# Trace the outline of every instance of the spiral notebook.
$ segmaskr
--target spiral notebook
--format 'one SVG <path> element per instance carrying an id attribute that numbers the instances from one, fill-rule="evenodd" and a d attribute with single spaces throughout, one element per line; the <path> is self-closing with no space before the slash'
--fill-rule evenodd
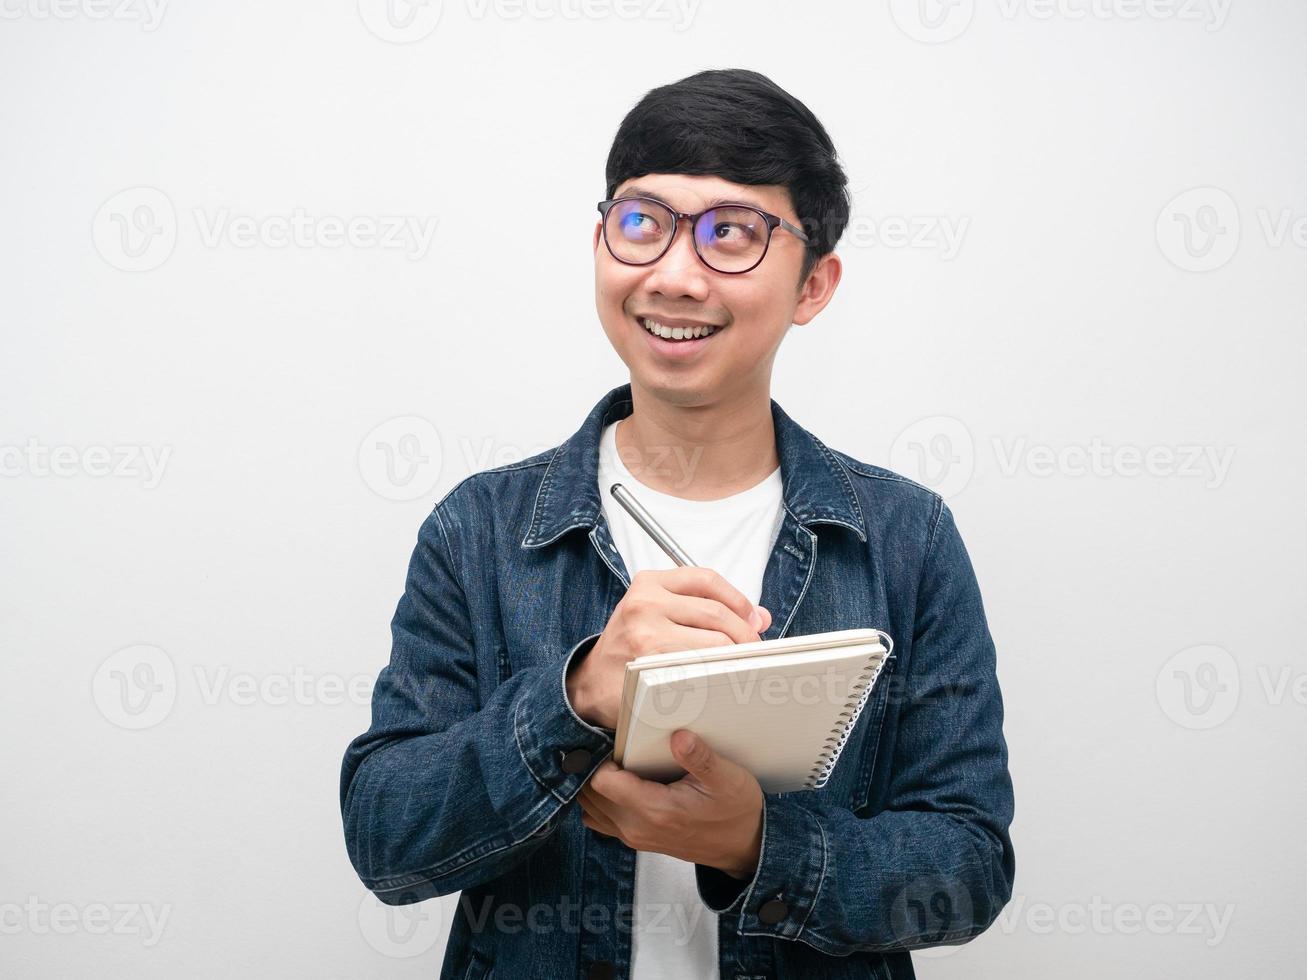
<path id="1" fill-rule="evenodd" d="M 892 649 L 892 638 L 882 630 L 859 628 L 637 657 L 627 663 L 613 757 L 620 766 L 645 778 L 666 782 L 685 774 L 671 753 L 670 736 L 677 728 L 686 728 L 701 736 L 712 749 L 751 771 L 765 792 L 776 793 L 821 788 L 829 778 Z"/>

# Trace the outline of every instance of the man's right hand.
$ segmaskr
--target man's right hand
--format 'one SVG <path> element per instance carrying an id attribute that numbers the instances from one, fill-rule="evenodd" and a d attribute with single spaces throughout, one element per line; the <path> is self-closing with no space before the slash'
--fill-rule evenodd
<path id="1" fill-rule="evenodd" d="M 652 653 L 704 648 L 757 641 L 771 623 L 771 613 L 763 607 L 756 606 L 714 570 L 702 567 L 680 567 L 668 570 L 644 570 L 633 575 L 629 589 L 617 605 L 604 630 L 587 654 L 570 664 L 566 680 L 567 697 L 578 715 L 592 725 L 615 731 L 626 663 L 638 656 Z"/>

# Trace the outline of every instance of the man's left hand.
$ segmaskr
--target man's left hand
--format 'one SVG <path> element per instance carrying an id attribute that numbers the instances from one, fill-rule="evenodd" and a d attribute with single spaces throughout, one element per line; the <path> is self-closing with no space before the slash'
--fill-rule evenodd
<path id="1" fill-rule="evenodd" d="M 738 879 L 750 879 L 756 870 L 762 841 L 763 795 L 756 778 L 746 769 L 712 751 L 702 739 L 685 729 L 672 732 L 672 754 L 687 771 L 684 777 L 667 784 L 643 779 L 618 767 L 611 759 L 605 760 L 578 793 L 584 825 L 599 833 L 618 838 L 633 849 L 664 853 L 686 861 L 716 868 Z"/>

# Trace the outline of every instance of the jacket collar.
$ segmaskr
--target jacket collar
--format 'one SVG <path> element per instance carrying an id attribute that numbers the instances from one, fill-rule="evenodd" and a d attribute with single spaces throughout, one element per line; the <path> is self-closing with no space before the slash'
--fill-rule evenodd
<path id="1" fill-rule="evenodd" d="M 598 485 L 598 458 L 602 431 L 608 424 L 630 415 L 633 409 L 629 382 L 611 390 L 595 405 L 579 429 L 554 451 L 538 488 L 530 525 L 520 545 L 524 548 L 535 548 L 550 544 L 570 529 L 595 527 L 602 508 Z M 802 526 L 821 523 L 842 525 L 854 531 L 864 543 L 867 537 L 861 509 L 844 467 L 820 440 L 793 421 L 774 400 L 770 399 L 782 479 L 782 494 L 785 506 Z"/>

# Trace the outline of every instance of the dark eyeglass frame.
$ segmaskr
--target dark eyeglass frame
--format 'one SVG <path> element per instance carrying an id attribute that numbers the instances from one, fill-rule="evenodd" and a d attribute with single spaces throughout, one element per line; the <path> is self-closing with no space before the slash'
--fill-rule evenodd
<path id="1" fill-rule="evenodd" d="M 680 212 L 661 201 L 644 196 L 632 195 L 601 201 L 597 206 L 601 216 L 602 233 L 606 247 L 614 259 L 624 264 L 636 266 L 650 265 L 660 260 L 671 247 L 679 230 L 681 219 L 691 221 L 691 238 L 694 251 L 702 263 L 714 272 L 730 275 L 744 274 L 753 270 L 763 261 L 769 249 L 773 234 L 777 227 L 783 228 L 807 244 L 811 241 L 804 231 L 783 218 L 750 205 L 725 203 L 718 204 L 697 213 Z M 746 269 L 736 270 L 721 270 L 711 264 L 700 251 L 699 237 L 693 232 L 700 218 L 709 213 L 724 208 L 732 208 L 750 211 L 760 216 L 767 226 L 768 230 L 763 249 L 757 261 Z M 674 216 L 674 225 L 662 249 L 656 256 L 643 262 L 636 262 L 621 258 L 615 253 L 608 239 L 607 220 L 609 210 L 617 203 L 636 201 L 653 205 Z"/>

